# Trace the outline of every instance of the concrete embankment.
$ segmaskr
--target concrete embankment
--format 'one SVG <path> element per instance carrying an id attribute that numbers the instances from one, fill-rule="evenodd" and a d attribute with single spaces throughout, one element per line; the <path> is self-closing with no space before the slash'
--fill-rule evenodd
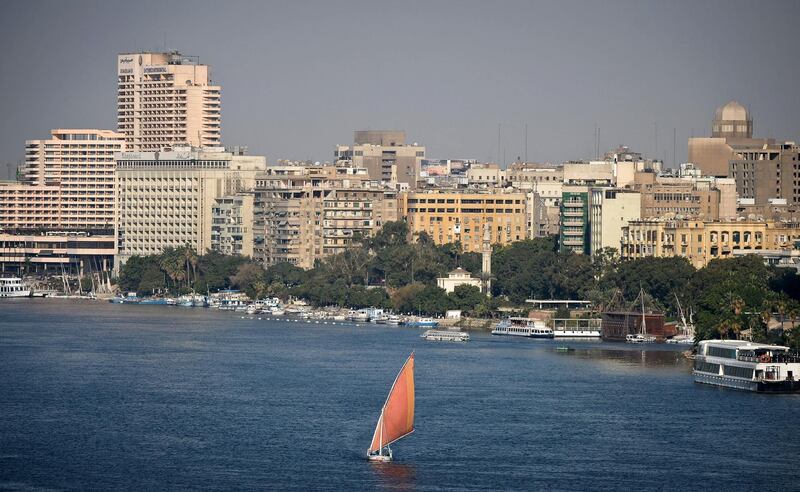
<path id="1" fill-rule="evenodd" d="M 445 319 L 439 320 L 440 326 L 448 328 L 456 328 L 467 331 L 491 331 L 493 327 L 498 321 L 493 319 L 471 318 L 461 318 L 459 319 Z"/>

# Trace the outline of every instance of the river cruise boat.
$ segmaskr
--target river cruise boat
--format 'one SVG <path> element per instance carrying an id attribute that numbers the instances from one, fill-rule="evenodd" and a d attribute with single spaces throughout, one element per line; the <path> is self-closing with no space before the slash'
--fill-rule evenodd
<path id="1" fill-rule="evenodd" d="M 8 278 L 0 278 L 0 298 L 6 298 L 31 297 L 31 290 L 23 284 L 21 278 L 13 277 Z"/>
<path id="2" fill-rule="evenodd" d="M 419 318 L 415 319 L 412 319 L 405 324 L 410 327 L 423 327 L 434 328 L 439 326 L 439 322 L 431 318 Z"/>
<path id="3" fill-rule="evenodd" d="M 498 323 L 492 331 L 492 335 L 499 335 L 518 336 L 536 338 L 550 339 L 554 338 L 554 331 L 546 325 L 543 321 L 526 318 L 511 317 Z"/>
<path id="4" fill-rule="evenodd" d="M 601 338 L 601 319 L 590 319 L 592 318 L 580 319 L 575 318 L 573 319 L 551 319 L 549 325 L 553 330 L 554 338 Z"/>
<path id="5" fill-rule="evenodd" d="M 465 332 L 442 330 L 435 330 L 431 329 L 424 332 L 420 337 L 430 341 L 443 341 L 462 342 L 466 342 L 470 340 L 469 334 Z"/>
<path id="6" fill-rule="evenodd" d="M 790 352 L 789 347 L 776 345 L 760 344 L 738 340 L 704 340 L 699 343 L 694 362 L 693 374 L 695 382 L 756 392 L 773 393 L 789 393 L 800 392 L 800 355 Z"/>

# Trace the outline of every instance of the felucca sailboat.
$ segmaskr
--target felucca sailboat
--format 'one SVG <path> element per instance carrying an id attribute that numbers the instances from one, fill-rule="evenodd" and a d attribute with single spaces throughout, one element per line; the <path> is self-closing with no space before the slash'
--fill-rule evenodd
<path id="1" fill-rule="evenodd" d="M 412 352 L 397 375 L 384 405 L 381 411 L 370 446 L 367 452 L 368 459 L 372 461 L 391 461 L 393 456 L 389 445 L 414 431 L 414 407 L 415 401 L 414 378 L 414 353 Z"/>

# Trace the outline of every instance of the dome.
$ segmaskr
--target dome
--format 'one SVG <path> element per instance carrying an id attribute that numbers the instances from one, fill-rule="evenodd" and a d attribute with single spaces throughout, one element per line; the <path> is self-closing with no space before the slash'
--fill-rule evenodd
<path id="1" fill-rule="evenodd" d="M 737 101 L 733 100 L 722 106 L 716 109 L 715 120 L 722 121 L 748 121 L 750 118 L 749 111 L 741 104 Z"/>

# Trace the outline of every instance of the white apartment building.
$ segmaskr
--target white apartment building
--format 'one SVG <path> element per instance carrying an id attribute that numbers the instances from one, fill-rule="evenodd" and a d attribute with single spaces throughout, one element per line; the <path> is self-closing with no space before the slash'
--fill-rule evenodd
<path id="1" fill-rule="evenodd" d="M 641 219 L 641 193 L 627 190 L 606 188 L 591 188 L 590 193 L 589 225 L 590 229 L 590 252 L 592 256 L 604 248 L 613 248 L 621 253 L 622 240 L 629 222 Z"/>
<path id="2" fill-rule="evenodd" d="M 128 148 L 133 151 L 158 151 L 165 147 L 190 145 L 197 147 L 219 146 L 221 142 L 221 86 L 212 84 L 209 66 L 200 64 L 197 57 L 184 56 L 178 52 L 161 53 L 143 52 L 119 54 L 117 59 L 118 85 L 118 130 L 125 135 Z"/>
<path id="3" fill-rule="evenodd" d="M 221 148 L 201 149 L 183 147 L 165 152 L 126 152 L 117 155 L 117 231 L 120 265 L 132 255 L 156 255 L 166 248 L 188 245 L 201 254 L 212 247 L 212 222 L 214 204 L 217 198 L 254 190 L 256 174 L 266 171 L 266 159 L 262 156 L 247 156 L 230 153 Z"/>

